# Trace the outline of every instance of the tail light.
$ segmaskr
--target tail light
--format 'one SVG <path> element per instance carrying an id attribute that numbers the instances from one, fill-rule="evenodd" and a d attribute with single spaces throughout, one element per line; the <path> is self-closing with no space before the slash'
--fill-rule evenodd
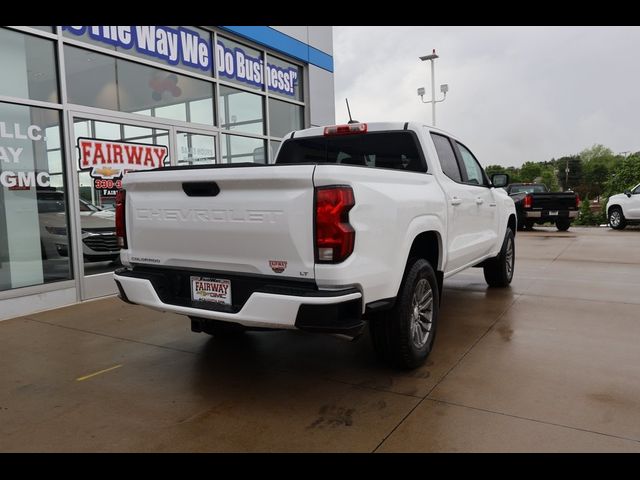
<path id="1" fill-rule="evenodd" d="M 316 236 L 315 254 L 317 263 L 338 263 L 344 261 L 354 250 L 355 231 L 349 223 L 348 213 L 355 204 L 353 192 L 350 187 L 340 186 L 315 188 L 315 214 Z"/>
<path id="2" fill-rule="evenodd" d="M 528 194 L 524 197 L 524 208 L 531 208 L 532 206 L 532 196 Z"/>
<path id="3" fill-rule="evenodd" d="M 116 233 L 118 244 L 121 248 L 125 249 L 127 248 L 126 229 L 125 206 L 126 204 L 126 190 L 119 190 L 116 195 L 115 205 L 116 221 Z"/>
<path id="4" fill-rule="evenodd" d="M 351 124 L 339 125 L 324 127 L 324 136 L 345 135 L 354 134 L 358 134 L 367 133 L 367 124 L 363 123 L 355 123 Z"/>
<path id="5" fill-rule="evenodd" d="M 580 198 L 578 194 L 576 194 L 576 208 L 579 208 L 581 202 Z"/>

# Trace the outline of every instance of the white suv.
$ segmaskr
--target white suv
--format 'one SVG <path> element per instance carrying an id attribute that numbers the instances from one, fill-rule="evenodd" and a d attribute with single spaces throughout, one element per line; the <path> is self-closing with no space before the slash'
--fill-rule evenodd
<path id="1" fill-rule="evenodd" d="M 606 209 L 609 223 L 612 229 L 622 230 L 629 224 L 640 224 L 640 183 L 631 190 L 628 190 L 621 194 L 614 195 L 609 198 Z"/>

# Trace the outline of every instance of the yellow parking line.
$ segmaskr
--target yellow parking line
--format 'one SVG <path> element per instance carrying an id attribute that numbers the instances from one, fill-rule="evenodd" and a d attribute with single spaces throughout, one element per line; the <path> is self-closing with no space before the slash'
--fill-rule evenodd
<path id="1" fill-rule="evenodd" d="M 88 375 L 77 378 L 76 381 L 83 381 L 95 376 L 102 374 L 121 367 L 124 365 L 120 364 L 119 364 L 112 367 L 92 373 Z"/>

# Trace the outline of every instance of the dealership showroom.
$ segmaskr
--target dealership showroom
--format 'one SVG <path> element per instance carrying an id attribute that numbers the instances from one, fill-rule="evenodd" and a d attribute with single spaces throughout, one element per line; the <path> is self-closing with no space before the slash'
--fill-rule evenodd
<path id="1" fill-rule="evenodd" d="M 0 28 L 0 57 L 4 72 L 0 79 L 0 301 L 0 320 L 116 293 L 111 273 L 119 264 L 113 206 L 120 182 L 103 169 L 91 167 L 79 148 L 83 141 L 93 148 L 122 148 L 124 152 L 145 155 L 144 145 L 153 145 L 153 155 L 136 168 L 239 162 L 271 162 L 283 136 L 292 130 L 334 122 L 332 28 L 320 26 L 263 27 L 257 26 L 202 27 L 188 26 L 158 27 L 34 26 Z"/>

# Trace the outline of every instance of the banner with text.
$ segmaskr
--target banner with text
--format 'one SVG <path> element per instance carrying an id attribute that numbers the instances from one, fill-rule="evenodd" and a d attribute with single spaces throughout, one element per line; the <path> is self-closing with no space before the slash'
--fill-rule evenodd
<path id="1" fill-rule="evenodd" d="M 266 75 L 268 90 L 293 97 L 298 97 L 299 78 L 301 74 L 299 66 L 282 62 L 286 67 L 270 63 L 264 69 L 264 60 L 253 56 L 239 47 L 229 48 L 225 45 L 223 39 L 219 39 L 216 46 L 216 67 L 220 76 L 261 88 L 265 85 L 263 79 Z"/>
<path id="2" fill-rule="evenodd" d="M 10 123 L 0 120 L 0 185 L 10 190 L 28 190 L 32 187 L 50 187 L 50 176 L 48 172 L 32 170 L 34 166 L 33 158 L 34 154 L 34 148 L 46 149 L 46 146 L 36 146 L 38 142 L 46 142 L 42 128 L 36 124 L 26 125 L 18 123 Z M 29 166 L 27 171 L 24 170 L 25 164 Z M 23 156 L 28 157 L 23 160 Z"/>
<path id="3" fill-rule="evenodd" d="M 96 190 L 102 190 L 102 196 L 115 195 L 121 187 L 122 176 L 128 171 L 137 170 L 144 170 L 162 167 L 165 159 L 168 155 L 168 147 L 161 145 L 140 144 L 128 142 L 119 142 L 88 138 L 78 138 L 78 154 L 79 169 L 83 171 L 90 171 L 90 175 L 94 180 L 94 186 Z"/>
<path id="4" fill-rule="evenodd" d="M 62 26 L 63 30 L 83 40 L 89 39 L 115 47 L 122 51 L 134 49 L 138 53 L 173 66 L 184 66 L 201 70 L 208 73 L 212 73 L 213 59 L 210 34 L 203 34 L 185 27 L 151 26 Z M 215 49 L 215 63 L 219 76 L 262 88 L 265 82 L 269 91 L 301 99 L 299 89 L 301 70 L 299 66 L 282 61 L 267 64 L 265 69 L 264 59 L 254 57 L 240 47 L 229 48 L 225 46 L 224 39 L 219 39 Z"/>

